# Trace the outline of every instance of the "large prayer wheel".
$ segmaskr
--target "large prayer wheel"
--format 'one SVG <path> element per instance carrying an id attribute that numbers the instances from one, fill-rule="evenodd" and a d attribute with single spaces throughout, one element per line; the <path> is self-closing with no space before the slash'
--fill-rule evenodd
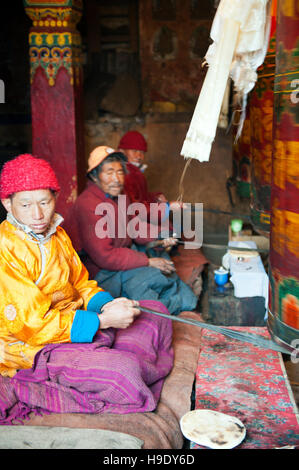
<path id="1" fill-rule="evenodd" d="M 276 4 L 276 0 L 272 1 L 272 16 L 269 47 L 264 62 L 257 70 L 258 78 L 255 87 L 252 91 L 250 97 L 250 128 L 251 150 L 251 217 L 254 228 L 267 236 L 270 231 L 271 182 L 272 158 L 272 137 L 274 89 L 275 57 Z"/>
<path id="2" fill-rule="evenodd" d="M 270 242 L 269 269 L 270 287 L 269 296 L 268 327 L 274 339 L 283 344 L 299 348 L 299 342 L 299 144 L 298 140 L 299 122 L 299 98 L 298 94 L 299 64 L 299 5 L 297 0 L 279 0 L 278 4 L 276 42 L 276 64 L 274 88 L 273 151 L 273 163 L 271 193 L 271 219 Z"/>

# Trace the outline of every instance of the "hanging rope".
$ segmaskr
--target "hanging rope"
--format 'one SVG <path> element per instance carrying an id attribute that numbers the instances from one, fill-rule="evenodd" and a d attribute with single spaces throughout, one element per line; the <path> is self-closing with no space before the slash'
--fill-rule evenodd
<path id="1" fill-rule="evenodd" d="M 192 159 L 190 158 L 185 159 L 187 160 L 184 167 L 180 180 L 179 185 L 179 194 L 176 201 L 183 202 L 184 189 L 183 185 L 183 181 L 187 170 L 190 164 Z"/>

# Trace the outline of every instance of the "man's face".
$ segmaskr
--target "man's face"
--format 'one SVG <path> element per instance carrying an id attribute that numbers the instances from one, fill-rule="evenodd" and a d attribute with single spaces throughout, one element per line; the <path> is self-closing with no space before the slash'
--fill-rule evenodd
<path id="1" fill-rule="evenodd" d="M 35 234 L 42 234 L 47 231 L 51 222 L 55 212 L 56 198 L 54 194 L 48 189 L 41 189 L 37 190 L 16 192 L 11 198 L 3 199 L 2 202 L 7 211 L 11 213 L 15 218 L 19 222 L 30 227 Z"/>
<path id="2" fill-rule="evenodd" d="M 125 174 L 123 167 L 121 162 L 108 162 L 103 164 L 102 168 L 98 175 L 99 184 L 103 192 L 107 193 L 114 197 L 119 195 L 122 191 L 124 186 Z"/>
<path id="3" fill-rule="evenodd" d="M 138 166 L 141 166 L 143 162 L 145 157 L 145 153 L 143 151 L 139 150 L 130 149 L 126 149 L 121 151 L 127 156 L 128 162 L 132 163 Z"/>

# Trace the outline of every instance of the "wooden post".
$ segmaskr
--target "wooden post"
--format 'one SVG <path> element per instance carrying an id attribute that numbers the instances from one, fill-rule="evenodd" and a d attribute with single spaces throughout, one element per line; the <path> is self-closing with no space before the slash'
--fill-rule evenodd
<path id="1" fill-rule="evenodd" d="M 32 21 L 33 25 L 29 33 L 29 41 L 31 93 L 32 128 L 32 154 L 49 160 L 57 175 L 61 188 L 57 203 L 57 210 L 62 216 L 67 218 L 68 213 L 79 192 L 83 189 L 85 180 L 84 138 L 82 103 L 81 37 L 75 26 L 82 16 L 82 0 L 58 0 L 54 1 L 24 0 L 25 11 Z"/>

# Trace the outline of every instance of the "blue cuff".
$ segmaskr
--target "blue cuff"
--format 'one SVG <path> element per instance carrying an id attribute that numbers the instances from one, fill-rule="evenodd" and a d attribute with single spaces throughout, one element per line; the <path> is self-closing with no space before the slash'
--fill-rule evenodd
<path id="1" fill-rule="evenodd" d="M 168 218 L 169 216 L 170 210 L 170 206 L 169 202 L 166 202 L 166 205 L 164 217 L 163 216 L 162 222 Z"/>
<path id="2" fill-rule="evenodd" d="M 96 312 L 87 311 L 83 310 L 77 310 L 74 318 L 71 330 L 71 343 L 91 343 L 95 334 L 99 328 L 100 324 L 100 321 Z"/>
<path id="3" fill-rule="evenodd" d="M 114 296 L 113 298 L 110 293 L 105 291 L 100 291 L 92 297 L 89 301 L 87 306 L 87 310 L 90 310 L 96 312 L 100 312 L 101 308 L 107 303 L 114 300 Z"/>

